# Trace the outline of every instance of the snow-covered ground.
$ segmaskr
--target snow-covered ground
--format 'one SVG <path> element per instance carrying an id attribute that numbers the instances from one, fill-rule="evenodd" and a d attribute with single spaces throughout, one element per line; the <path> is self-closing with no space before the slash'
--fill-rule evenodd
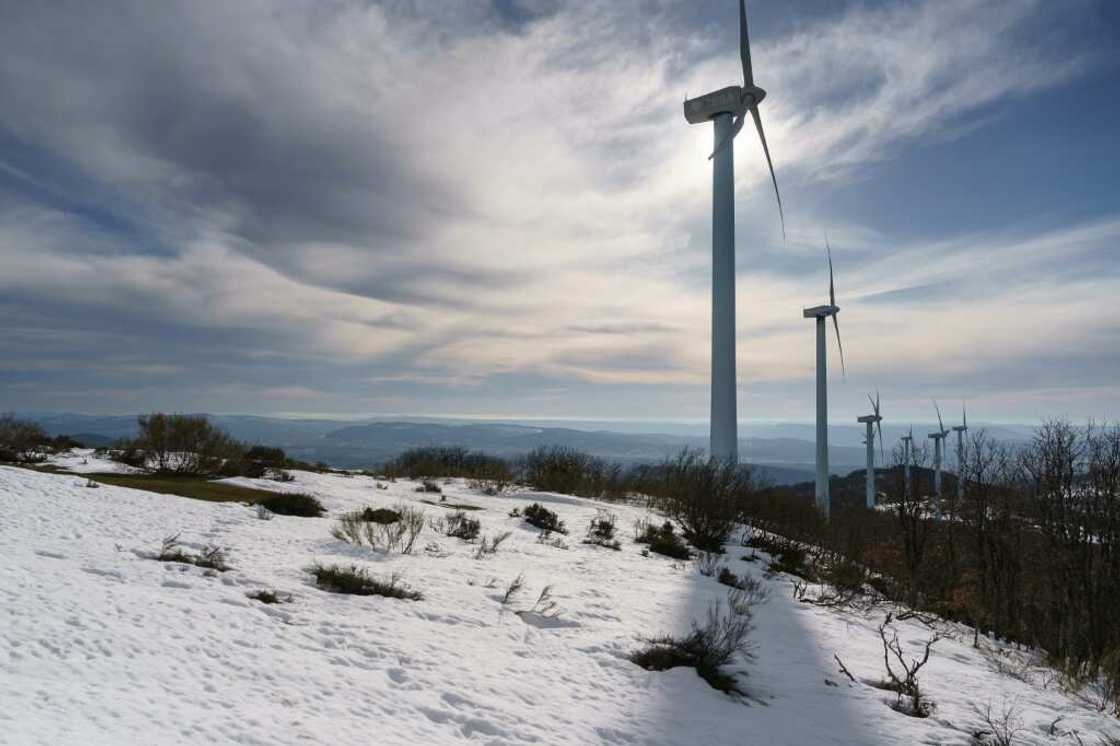
<path id="1" fill-rule="evenodd" d="M 641 554 L 631 528 L 641 509 L 614 506 L 624 546 L 620 553 L 579 543 L 599 504 L 582 498 L 526 492 L 485 497 L 459 481 L 443 486 L 449 501 L 475 504 L 486 535 L 514 532 L 495 556 L 475 560 L 475 546 L 425 530 L 413 555 L 378 555 L 331 538 L 330 530 L 340 512 L 414 501 L 432 517 L 445 513 L 405 480 L 377 490 L 373 478 L 293 472 L 297 481 L 231 480 L 260 488 L 315 493 L 331 512 L 321 519 L 278 516 L 262 521 L 248 505 L 211 503 L 114 487 L 88 488 L 84 477 L 0 468 L 0 744 L 240 743 L 431 744 L 474 742 L 489 744 L 967 744 L 980 723 L 976 707 L 1014 708 L 1023 722 L 1018 744 L 1074 743 L 1073 730 L 1089 745 L 1101 735 L 1120 735 L 1120 724 L 1032 676 L 1029 683 L 999 672 L 965 632 L 938 643 L 921 679 L 937 710 L 929 719 L 913 719 L 888 707 L 894 695 L 840 675 L 832 654 L 839 654 L 858 679 L 879 680 L 883 674 L 878 614 L 872 618 L 796 603 L 788 576 L 765 579 L 771 598 L 757 613 L 757 659 L 734 667 L 750 698 L 738 700 L 713 690 L 690 669 L 647 673 L 626 659 L 645 636 L 684 633 L 726 589 L 688 564 Z M 379 574 L 397 573 L 425 596 L 420 602 L 337 595 L 315 589 L 303 569 L 313 562 L 357 564 Z M 528 586 L 517 608 L 529 606 L 546 583 L 552 585 L 565 625 L 537 626 L 500 609 L 505 586 L 522 572 Z M 220 574 L 150 559 L 165 536 L 179 532 L 186 549 L 216 544 L 229 548 L 230 571 Z M 537 542 L 538 532 L 508 512 L 536 500 L 557 511 L 571 530 L 568 550 Z M 761 577 L 766 562 L 745 562 L 740 547 L 728 547 L 727 563 L 735 572 Z M 930 632 L 916 621 L 897 624 L 902 641 L 916 653 Z M 245 595 L 264 588 L 292 594 L 292 603 L 267 606 Z"/>
<path id="2" fill-rule="evenodd" d="M 94 449 L 72 449 L 65 452 L 47 455 L 46 464 L 78 474 L 95 473 L 131 474 L 142 473 L 142 470 L 110 459 L 98 456 Z"/>

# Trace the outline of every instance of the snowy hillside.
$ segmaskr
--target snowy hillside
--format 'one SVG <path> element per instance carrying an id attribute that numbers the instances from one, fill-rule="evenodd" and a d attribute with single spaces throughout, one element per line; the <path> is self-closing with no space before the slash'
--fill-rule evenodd
<path id="1" fill-rule="evenodd" d="M 889 707 L 895 695 L 864 683 L 884 677 L 878 613 L 873 619 L 796 602 L 789 576 L 764 577 L 766 561 L 743 561 L 744 549 L 729 544 L 725 562 L 737 573 L 760 577 L 770 598 L 756 613 L 756 658 L 733 668 L 748 697 L 739 699 L 713 690 L 689 668 L 649 673 L 627 659 L 650 636 L 685 633 L 727 589 L 689 563 L 642 555 L 630 528 L 644 511 L 615 504 L 623 551 L 581 544 L 585 527 L 602 505 L 582 498 L 526 492 L 486 497 L 459 481 L 442 485 L 448 502 L 475 505 L 484 536 L 513 531 L 496 554 L 476 560 L 476 546 L 424 529 L 413 555 L 379 555 L 332 538 L 330 531 L 343 511 L 409 502 L 436 518 L 450 512 L 403 479 L 379 490 L 370 477 L 293 472 L 296 481 L 231 480 L 255 488 L 314 494 L 330 511 L 322 518 L 278 516 L 265 521 L 247 504 L 206 502 L 112 486 L 87 487 L 85 477 L 0 468 L 0 744 L 240 743 L 431 744 L 474 742 L 489 744 L 968 744 L 981 723 L 977 709 L 1014 710 L 1022 728 L 1014 743 L 1097 743 L 1099 736 L 1120 736 L 1120 725 L 1022 667 L 1017 677 L 998 672 L 992 656 L 972 648 L 970 631 L 946 627 L 956 638 L 939 641 L 920 679 L 937 708 L 928 719 L 911 718 Z M 315 562 L 356 564 L 384 577 L 394 573 L 424 596 L 418 601 L 332 594 L 316 589 L 304 568 Z M 188 552 L 212 543 L 228 548 L 230 570 L 223 573 L 152 559 L 164 538 L 177 533 Z M 508 512 L 536 501 L 556 511 L 572 531 L 565 548 L 538 542 L 538 531 Z M 548 584 L 561 612 L 555 618 L 520 615 Z M 931 631 L 914 621 L 897 623 L 903 644 L 916 655 Z M 292 596 L 291 602 L 266 606 L 246 595 L 266 588 Z M 502 595 L 519 573 L 525 575 L 525 592 L 503 612 Z M 67 457 L 66 466 L 91 472 L 92 453 Z M 837 669 L 836 652 L 858 680 L 853 684 Z"/>

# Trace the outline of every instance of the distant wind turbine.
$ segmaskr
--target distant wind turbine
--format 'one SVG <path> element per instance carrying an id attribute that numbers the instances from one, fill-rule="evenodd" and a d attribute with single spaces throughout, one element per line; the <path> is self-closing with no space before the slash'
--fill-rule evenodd
<path id="1" fill-rule="evenodd" d="M 830 499 L 828 445 L 827 369 L 826 319 L 831 317 L 834 323 L 842 367 L 842 371 L 846 371 L 837 317 L 840 309 L 836 304 L 833 268 L 830 247 L 826 236 L 826 249 L 828 254 L 829 274 L 829 304 L 810 308 L 803 310 L 803 318 L 814 318 L 816 322 L 816 486 L 815 490 L 817 506 L 826 519 L 830 512 Z"/>
<path id="2" fill-rule="evenodd" d="M 913 434 L 913 428 L 911 424 L 908 435 L 901 437 L 904 445 L 904 496 L 909 499 L 911 492 L 911 470 L 913 447 L 912 448 Z"/>
<path id="3" fill-rule="evenodd" d="M 939 424 L 939 432 L 928 434 L 929 438 L 934 440 L 935 449 L 934 456 L 934 483 L 935 517 L 940 520 L 942 513 L 942 476 L 943 454 L 943 442 L 950 431 L 944 427 L 939 407 L 934 400 L 934 405 L 936 410 Z"/>
<path id="4" fill-rule="evenodd" d="M 685 119 L 692 125 L 715 121 L 715 148 L 709 159 L 713 161 L 713 204 L 712 243 L 713 249 L 710 432 L 710 456 L 729 462 L 736 462 L 738 458 L 735 333 L 736 326 L 733 149 L 732 141 L 742 128 L 749 112 L 754 121 L 765 154 L 776 195 L 784 240 L 785 228 L 781 199 L 758 107 L 767 92 L 754 84 L 750 53 L 745 0 L 739 0 L 740 50 L 744 79 L 744 86 L 730 86 L 684 102 Z"/>
<path id="5" fill-rule="evenodd" d="M 952 431 L 957 432 L 957 491 L 958 505 L 963 501 L 964 478 L 965 446 L 964 434 L 968 431 L 967 420 L 967 412 L 964 404 L 962 401 L 962 425 L 952 427 Z"/>
<path id="6" fill-rule="evenodd" d="M 883 451 L 881 422 L 882 420 L 879 394 L 878 390 L 874 399 L 867 395 L 875 414 L 857 417 L 857 421 L 866 425 L 866 436 L 865 440 L 867 461 L 866 474 L 866 507 L 873 510 L 876 505 L 874 448 L 874 430 L 878 430 L 880 449 L 880 455 Z"/>

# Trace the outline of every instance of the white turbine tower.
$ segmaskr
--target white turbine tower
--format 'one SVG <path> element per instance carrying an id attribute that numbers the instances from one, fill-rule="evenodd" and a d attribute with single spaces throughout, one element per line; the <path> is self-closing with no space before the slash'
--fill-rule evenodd
<path id="1" fill-rule="evenodd" d="M 745 85 L 727 87 L 684 102 L 685 119 L 692 125 L 715 121 L 715 149 L 709 159 L 713 161 L 713 208 L 712 241 L 713 245 L 710 456 L 734 463 L 738 458 L 735 337 L 736 331 L 733 148 L 732 141 L 742 128 L 749 112 L 754 121 L 765 155 L 777 198 L 784 238 L 785 231 L 781 200 L 758 107 L 767 93 L 754 84 L 749 45 L 745 0 L 739 0 L 740 50 Z"/>
<path id="2" fill-rule="evenodd" d="M 943 446 L 944 440 L 951 431 L 944 427 L 939 407 L 935 400 L 934 402 L 939 424 L 939 432 L 928 434 L 929 438 L 934 440 L 935 449 L 934 456 L 934 486 L 935 516 L 939 520 L 942 516 L 942 480 Z"/>
<path id="3" fill-rule="evenodd" d="M 845 367 L 837 317 L 840 309 L 836 304 L 833 269 L 830 247 L 826 236 L 826 249 L 828 253 L 829 275 L 829 304 L 810 308 L 803 310 L 803 318 L 815 318 L 816 332 L 816 483 L 815 492 L 817 507 L 827 520 L 830 512 L 830 495 L 828 449 L 827 368 L 826 319 L 831 317 L 834 323 L 843 371 Z"/>
<path id="4" fill-rule="evenodd" d="M 901 438 L 904 445 L 904 494 L 906 498 L 910 498 L 911 482 L 912 446 L 913 437 L 913 429 L 911 424 L 909 434 Z"/>
<path id="5" fill-rule="evenodd" d="M 880 451 L 882 455 L 883 447 L 881 424 L 882 419 L 879 394 L 877 390 L 874 400 L 868 395 L 874 414 L 858 417 L 857 421 L 866 425 L 866 436 L 865 440 L 867 464 L 866 469 L 866 507 L 873 510 L 876 505 L 874 449 L 874 430 L 878 430 Z"/>
<path id="6" fill-rule="evenodd" d="M 964 434 L 968 431 L 967 420 L 967 415 L 965 406 L 962 402 L 962 425 L 952 427 L 952 431 L 957 433 L 957 490 L 958 506 L 963 502 L 965 447 Z"/>

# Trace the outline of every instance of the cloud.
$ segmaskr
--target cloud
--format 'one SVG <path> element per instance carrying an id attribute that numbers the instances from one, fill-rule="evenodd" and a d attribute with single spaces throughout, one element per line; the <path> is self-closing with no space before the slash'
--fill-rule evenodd
<path id="1" fill-rule="evenodd" d="M 126 377 L 131 366 L 150 364 L 191 370 L 206 381 L 261 385 L 294 402 L 313 392 L 409 409 L 432 402 L 398 387 L 409 380 L 429 391 L 474 391 L 495 380 L 526 401 L 543 382 L 583 395 L 589 386 L 678 388 L 681 397 L 703 400 L 708 356 L 709 131 L 683 125 L 679 97 L 739 79 L 723 21 L 691 17 L 694 5 L 636 0 L 532 1 L 456 4 L 425 2 L 168 3 L 155 12 L 148 3 L 120 0 L 111 7 L 23 5 L 10 9 L 0 32 L 0 134 L 21 146 L 0 164 L 13 180 L 0 213 L 0 291 L 39 312 L 4 307 L 0 352 L 17 352 L 23 368 L 88 366 Z M 740 281 L 741 368 L 744 385 L 801 381 L 812 369 L 799 309 L 820 296 L 819 257 L 802 237 L 820 233 L 815 216 L 796 205 L 818 183 L 846 181 L 919 138 L 953 137 L 1006 100 L 1038 93 L 1079 73 L 1093 58 L 1061 47 L 1070 24 L 1055 20 L 1068 11 L 1034 0 L 1000 3 L 954 0 L 861 5 L 756 41 L 756 78 L 771 91 L 764 114 L 781 181 L 793 210 L 791 247 L 781 250 L 776 215 L 753 138 L 739 139 L 740 218 L 754 228 Z M 900 375 L 919 365 L 945 369 L 945 355 L 966 350 L 979 362 L 954 361 L 962 373 L 985 361 L 1020 359 L 1030 348 L 1007 341 L 1012 325 L 998 314 L 1013 287 L 1046 332 L 1080 350 L 1101 326 L 1085 307 L 1062 300 L 1072 290 L 1097 300 L 1114 290 L 1109 277 L 1078 277 L 1072 268 L 1099 261 L 1115 227 L 1100 223 L 1044 233 L 945 237 L 941 243 L 896 247 L 867 226 L 843 226 L 831 233 L 845 264 L 845 333 L 866 366 L 885 370 L 891 354 L 912 356 Z M 939 307 L 955 293 L 968 293 L 984 324 L 969 323 L 963 311 Z M 60 205 L 20 192 L 18 181 L 67 195 Z M 951 338 L 942 333 L 947 313 L 965 329 Z M 975 271 L 977 256 L 1001 275 L 994 281 Z M 309 380 L 317 368 L 336 378 L 328 388 Z M 99 222 L 70 202 L 118 218 Z M 68 342 L 29 343 L 46 333 Z M 1050 283 L 1031 287 L 1043 271 Z"/>

